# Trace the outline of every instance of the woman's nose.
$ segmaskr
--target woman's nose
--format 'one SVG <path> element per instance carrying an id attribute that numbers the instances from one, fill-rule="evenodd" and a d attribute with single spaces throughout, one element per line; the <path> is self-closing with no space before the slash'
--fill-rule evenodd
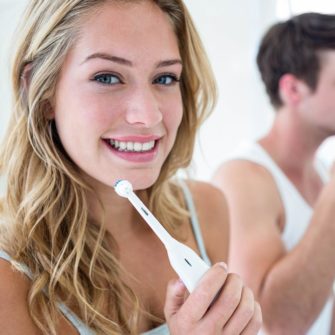
<path id="1" fill-rule="evenodd" d="M 128 97 L 126 115 L 126 122 L 133 125 L 143 126 L 147 128 L 153 127 L 158 124 L 162 121 L 162 115 L 158 98 L 153 90 L 149 87 L 142 87 L 134 90 Z"/>

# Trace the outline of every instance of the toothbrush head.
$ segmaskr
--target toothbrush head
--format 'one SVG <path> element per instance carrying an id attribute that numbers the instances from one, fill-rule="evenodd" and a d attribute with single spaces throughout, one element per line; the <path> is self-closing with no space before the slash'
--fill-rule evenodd
<path id="1" fill-rule="evenodd" d="M 126 180 L 117 180 L 114 185 L 114 188 L 116 192 L 119 196 L 126 197 L 127 197 L 131 194 L 133 190 L 132 186 L 130 182 Z"/>

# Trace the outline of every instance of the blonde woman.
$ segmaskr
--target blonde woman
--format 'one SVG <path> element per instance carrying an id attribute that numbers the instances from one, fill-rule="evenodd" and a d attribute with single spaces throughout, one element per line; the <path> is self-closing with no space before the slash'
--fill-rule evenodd
<path id="1" fill-rule="evenodd" d="M 190 163 L 196 129 L 214 105 L 215 88 L 202 46 L 186 9 L 180 0 L 105 1 L 89 0 L 31 0 L 20 28 L 21 34 L 13 65 L 14 111 L 1 154 L 1 167 L 8 183 L 1 214 L 0 307 L 1 334 L 141 334 L 255 334 L 260 326 L 261 313 L 250 290 L 244 287 L 238 276 L 228 273 L 223 262 L 227 259 L 228 231 L 227 212 L 220 192 L 207 184 L 190 181 L 181 185 L 172 179 L 178 169 L 186 167 Z M 112 185 L 120 178 L 129 180 L 140 197 L 173 235 L 195 250 L 208 262 L 214 264 L 189 296 L 169 264 L 163 245 L 136 213 L 127 200 L 116 195 Z"/>

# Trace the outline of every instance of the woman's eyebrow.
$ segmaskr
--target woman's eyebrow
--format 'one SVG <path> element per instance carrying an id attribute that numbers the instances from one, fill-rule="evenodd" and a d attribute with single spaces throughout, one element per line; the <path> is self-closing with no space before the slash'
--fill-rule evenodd
<path id="1" fill-rule="evenodd" d="M 106 60 L 123 65 L 132 66 L 134 65 L 133 62 L 122 57 L 116 56 L 106 53 L 99 53 L 101 52 L 92 54 L 85 58 L 85 59 L 81 64 L 93 59 L 102 59 Z M 177 58 L 175 59 L 170 59 L 157 62 L 156 66 L 157 68 L 171 66 L 177 64 L 183 65 L 181 59 Z"/>
<path id="2" fill-rule="evenodd" d="M 81 64 L 82 64 L 92 59 L 97 59 L 95 58 L 111 61 L 122 65 L 133 66 L 133 63 L 130 61 L 126 59 L 121 57 L 115 56 L 105 53 L 95 53 L 93 54 L 88 56 Z"/>
<path id="3" fill-rule="evenodd" d="M 177 64 L 182 65 L 182 63 L 181 59 L 172 59 L 170 60 L 166 60 L 158 62 L 156 67 L 158 68 L 161 67 L 171 66 Z"/>

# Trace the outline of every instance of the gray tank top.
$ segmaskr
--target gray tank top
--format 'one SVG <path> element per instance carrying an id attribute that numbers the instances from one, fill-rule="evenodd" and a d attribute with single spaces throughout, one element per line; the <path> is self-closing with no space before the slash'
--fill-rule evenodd
<path id="1" fill-rule="evenodd" d="M 194 204 L 191 193 L 188 188 L 185 182 L 181 181 L 180 180 L 180 184 L 184 193 L 186 203 L 190 213 L 192 229 L 199 249 L 200 255 L 205 262 L 209 265 L 211 265 L 211 262 L 208 257 L 206 251 L 200 228 L 199 222 Z M 62 303 L 58 303 L 58 307 L 63 314 L 71 323 L 73 325 L 80 335 L 97 335 L 93 331 L 78 318 L 67 306 Z M 166 323 L 158 327 L 144 333 L 141 335 L 169 335 L 169 331 Z M 32 278 L 32 274 L 29 268 L 25 264 L 21 264 L 16 263 L 16 268 L 18 268 L 25 274 L 30 278 Z M 9 262 L 14 262 L 11 257 L 4 251 L 0 249 L 0 258 L 7 260 Z"/>

